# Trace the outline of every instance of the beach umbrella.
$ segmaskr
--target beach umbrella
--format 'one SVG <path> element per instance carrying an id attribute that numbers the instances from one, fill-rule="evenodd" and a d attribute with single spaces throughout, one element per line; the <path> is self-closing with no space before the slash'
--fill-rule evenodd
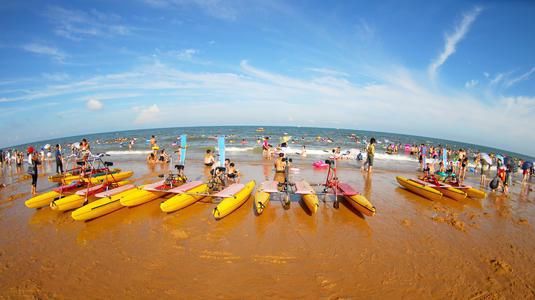
<path id="1" fill-rule="evenodd" d="M 501 155 L 500 154 L 496 154 L 496 158 L 502 162 L 503 164 L 504 160 L 504 157 Z"/>
<path id="2" fill-rule="evenodd" d="M 78 149 L 80 148 L 80 142 L 76 142 L 72 144 L 72 146 Z"/>
<path id="3" fill-rule="evenodd" d="M 46 150 L 50 149 L 51 145 L 50 144 L 46 144 L 44 147 L 45 151 Z"/>
<path id="4" fill-rule="evenodd" d="M 524 161 L 521 167 L 522 170 L 527 170 L 532 168 L 533 166 L 533 162 L 529 161 L 525 161 L 525 163 Z"/>
<path id="5" fill-rule="evenodd" d="M 492 165 L 492 160 L 488 154 L 486 153 L 481 153 L 481 159 L 482 159 L 488 163 L 486 164 Z"/>
<path id="6" fill-rule="evenodd" d="M 34 152 L 34 148 L 31 146 L 30 145 L 27 149 L 27 153 L 32 154 Z"/>

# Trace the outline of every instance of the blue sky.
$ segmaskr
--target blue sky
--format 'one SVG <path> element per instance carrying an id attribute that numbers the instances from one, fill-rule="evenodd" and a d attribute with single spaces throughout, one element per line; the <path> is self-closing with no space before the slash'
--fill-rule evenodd
<path id="1" fill-rule="evenodd" d="M 293 1 L 139 0 L 133 1 L 21 1 L 0 4 L 0 115 L 1 147 L 50 138 L 89 133 L 141 128 L 206 125 L 289 125 L 363 129 L 437 137 L 474 143 L 535 155 L 535 139 L 533 118 L 535 108 L 535 1 Z"/>

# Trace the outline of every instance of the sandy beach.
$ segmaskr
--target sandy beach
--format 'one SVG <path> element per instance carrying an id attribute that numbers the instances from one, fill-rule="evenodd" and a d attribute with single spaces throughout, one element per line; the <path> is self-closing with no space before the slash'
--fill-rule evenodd
<path id="1" fill-rule="evenodd" d="M 396 175 L 415 176 L 416 164 L 404 167 L 378 168 L 370 176 L 361 172 L 356 161 L 344 161 L 339 164 L 339 178 L 357 187 L 377 208 L 376 216 L 366 218 L 346 204 L 335 210 L 329 201 L 321 203 L 317 214 L 311 216 L 297 197 L 292 199 L 291 207 L 285 210 L 276 195 L 262 215 L 254 215 L 252 197 L 241 208 L 218 222 L 210 214 L 215 204 L 203 200 L 175 213 L 162 213 L 159 207 L 160 199 L 132 208 L 126 208 L 88 222 L 75 222 L 70 215 L 45 208 L 37 210 L 25 208 L 24 202 L 29 196 L 29 181 L 22 171 L 4 169 L 0 180 L 11 183 L 0 192 L 0 298 L 92 298 L 181 298 L 196 299 L 217 298 L 334 299 L 338 298 L 397 299 L 401 298 L 468 299 L 526 299 L 535 297 L 535 268 L 534 192 L 526 194 L 517 183 L 509 196 L 492 192 L 483 200 L 466 199 L 459 202 L 446 198 L 434 202 L 418 196 L 400 187 L 395 180 Z M 236 156 L 244 181 L 254 179 L 258 183 L 273 176 L 272 161 L 242 162 Z M 150 170 L 144 162 L 121 162 L 120 168 L 134 170 L 135 184 L 156 182 L 163 166 Z M 312 183 L 322 183 L 326 172 L 315 170 L 309 165 L 296 163 L 300 171 L 293 178 L 305 178 Z M 190 179 L 206 179 L 201 161 L 188 161 L 186 173 Z M 37 190 L 42 191 L 54 186 L 41 174 Z M 468 181 L 475 184 L 478 178 L 469 176 Z"/>

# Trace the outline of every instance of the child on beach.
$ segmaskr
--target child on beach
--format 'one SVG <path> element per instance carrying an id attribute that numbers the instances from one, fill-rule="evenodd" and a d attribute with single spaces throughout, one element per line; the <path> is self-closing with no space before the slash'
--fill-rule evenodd
<path id="1" fill-rule="evenodd" d="M 285 160 L 284 153 L 279 153 L 279 157 L 275 160 L 274 165 L 276 174 L 277 173 L 284 173 L 287 165 L 287 161 Z"/>
<path id="2" fill-rule="evenodd" d="M 439 163 L 439 172 L 444 173 L 446 172 L 445 165 L 444 167 L 444 163 L 445 162 L 441 161 Z"/>
<path id="3" fill-rule="evenodd" d="M 228 182 L 237 183 L 239 183 L 240 175 L 239 171 L 235 168 L 235 164 L 234 162 L 230 162 L 227 170 L 227 174 Z"/>
<path id="4" fill-rule="evenodd" d="M 170 162 L 170 158 L 168 154 L 165 151 L 165 149 L 162 149 L 159 156 L 158 161 L 164 163 L 168 163 Z"/>
<path id="5" fill-rule="evenodd" d="M 152 164 L 156 162 L 156 157 L 154 153 L 155 152 L 151 152 L 147 157 L 146 159 L 147 163 Z"/>
<path id="6" fill-rule="evenodd" d="M 210 149 L 207 149 L 204 158 L 204 165 L 208 167 L 210 167 L 215 163 L 215 159 L 213 155 L 212 154 Z"/>

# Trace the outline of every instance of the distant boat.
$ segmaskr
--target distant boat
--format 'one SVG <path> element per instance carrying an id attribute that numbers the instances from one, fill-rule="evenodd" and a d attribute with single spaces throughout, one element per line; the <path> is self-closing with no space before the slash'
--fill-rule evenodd
<path id="1" fill-rule="evenodd" d="M 264 128 L 260 128 L 262 127 L 258 128 L 257 127 L 256 132 L 264 132 Z"/>

